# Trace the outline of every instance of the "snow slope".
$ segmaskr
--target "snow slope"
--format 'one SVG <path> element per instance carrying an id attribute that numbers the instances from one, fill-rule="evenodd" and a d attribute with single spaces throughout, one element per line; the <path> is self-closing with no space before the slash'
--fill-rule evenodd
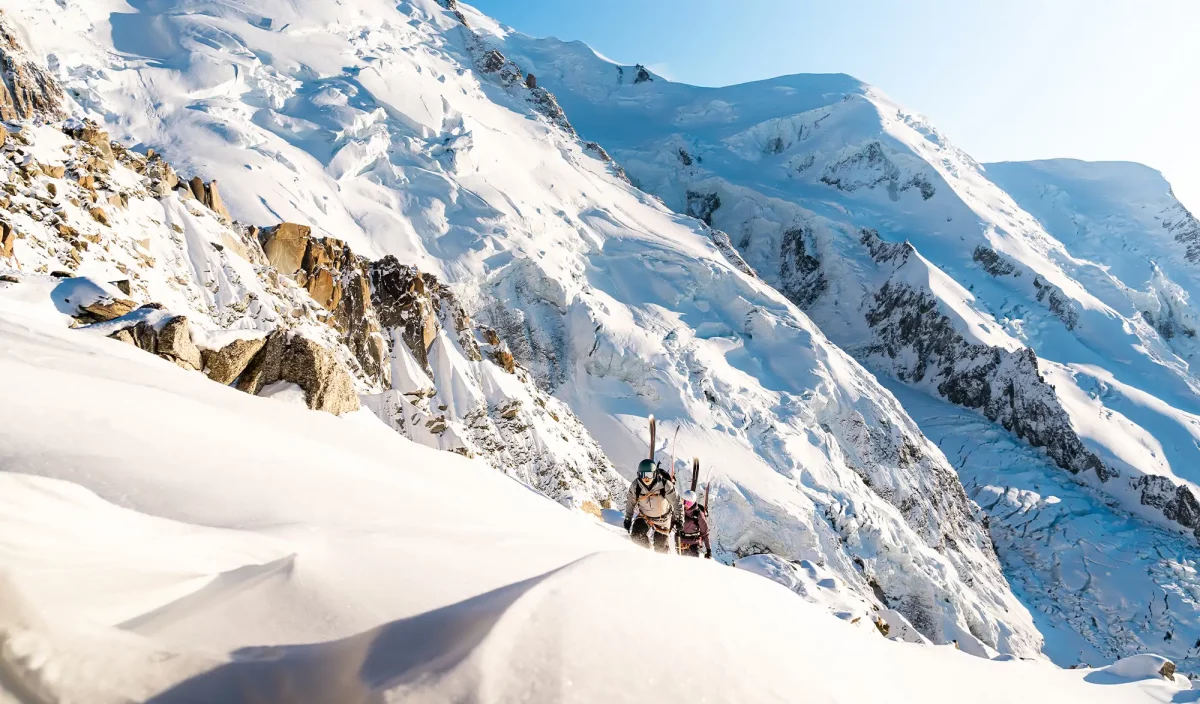
<path id="1" fill-rule="evenodd" d="M 411 443 L 365 412 L 338 417 L 243 394 L 123 344 L 63 328 L 54 309 L 42 303 L 17 300 L 10 288 L 0 298 L 0 373 L 8 400 L 0 413 L 0 701 L 223 701 L 614 701 L 786 701 L 802 695 L 828 702 L 934 702 L 977 701 L 1136 702 L 1195 701 L 1184 678 L 1159 675 L 1164 660 L 1146 656 L 1096 670 L 1061 671 L 1043 662 L 988 662 L 953 649 L 892 642 L 824 613 L 767 579 L 711 563 L 647 554 L 585 516 L 548 501 L 482 463 Z M 688 632 L 689 668 L 661 666 L 655 678 L 639 675 L 648 651 L 629 647 L 647 583 L 668 598 L 668 610 L 705 622 Z M 459 515 L 447 521 L 448 503 Z"/>
<path id="2" fill-rule="evenodd" d="M 876 368 L 984 413 L 1048 452 L 1062 468 L 1085 474 L 1133 511 L 1191 533 L 1200 527 L 1193 487 L 1200 401 L 1196 379 L 1187 366 L 1190 338 L 1169 331 L 1173 308 L 1188 316 L 1170 274 L 1120 279 L 1123 272 L 1087 258 L 1103 245 L 1073 248 L 1077 238 L 1059 240 L 986 176 L 988 172 L 917 115 L 903 109 L 875 89 L 843 76 L 792 76 L 725 88 L 697 88 L 657 79 L 630 81 L 630 69 L 602 60 L 583 45 L 531 38 L 494 26 L 495 40 L 557 94 L 583 134 L 606 147 L 638 185 L 726 233 L 750 266 L 802 307 L 835 342 Z M 1144 247 L 1183 257 L 1192 219 L 1164 192 L 1152 206 L 1159 236 Z M 1024 414 L 1007 413 L 994 397 L 1011 392 L 1027 410 Z M 904 320 L 922 318 L 931 309 L 939 315 L 916 330 Z M 1052 390 L 1040 377 L 1045 373 L 1072 389 Z M 1025 347 L 1037 353 L 1036 363 L 1023 357 Z M 992 387 L 981 395 L 980 381 Z M 1021 419 L 1036 414 L 1041 423 Z"/>
<path id="3" fill-rule="evenodd" d="M 827 340 L 794 304 L 751 274 L 714 233 L 630 186 L 600 151 L 579 143 L 550 93 L 525 87 L 519 71 L 455 15 L 431 0 L 394 3 L 263 2 L 250 6 L 224 1 L 46 3 L 18 0 L 8 9 L 75 102 L 73 109 L 103 122 L 114 138 L 160 151 L 179 171 L 218 180 L 229 212 L 243 222 L 265 225 L 289 219 L 346 242 L 361 257 L 392 255 L 448 282 L 471 316 L 492 326 L 542 385 L 568 405 L 618 468 L 627 471 L 645 451 L 645 417 L 653 411 L 663 422 L 662 438 L 679 425 L 679 459 L 699 454 L 714 486 L 719 555 L 728 559 L 765 552 L 827 568 L 861 603 L 894 609 L 934 642 L 956 641 L 978 655 L 997 650 L 1034 656 L 1042 644 L 1027 611 L 1012 597 L 974 507 L 944 458 L 869 373 Z M 451 353 L 432 371 L 448 414 L 473 394 L 450 380 L 473 377 Z"/>
<path id="4" fill-rule="evenodd" d="M 830 338 L 872 369 L 981 414 L 1036 448 L 1049 462 L 1116 501 L 1121 510 L 1101 524 L 1118 535 L 1141 534 L 1132 545 L 1145 545 L 1162 535 L 1145 521 L 1195 537 L 1200 534 L 1200 505 L 1196 492 L 1200 422 L 1197 377 L 1190 368 L 1195 328 L 1191 306 L 1196 224 L 1155 171 L 1134 165 L 1051 162 L 980 165 L 921 117 L 894 103 L 879 91 L 844 75 L 799 75 L 719 88 L 690 87 L 605 60 L 582 43 L 532 38 L 500 25 L 477 20 L 509 57 L 551 88 L 583 138 L 598 141 L 622 166 L 632 182 L 714 228 L 714 238 L 727 237 L 750 267 L 805 311 Z M 1121 643 L 1085 617 L 1065 626 L 1115 652 L 1136 652 L 1136 639 L 1155 642 L 1162 634 L 1151 628 Z M 1187 587 L 1166 571 L 1154 575 L 1154 593 Z M 983 476 L 996 468 L 985 465 L 959 468 L 964 478 Z M 1027 471 L 1019 462 L 1002 471 Z"/>

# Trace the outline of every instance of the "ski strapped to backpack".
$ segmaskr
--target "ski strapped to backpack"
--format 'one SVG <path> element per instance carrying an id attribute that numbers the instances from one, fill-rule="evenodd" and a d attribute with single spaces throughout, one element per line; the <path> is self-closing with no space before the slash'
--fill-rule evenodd
<path id="1" fill-rule="evenodd" d="M 698 485 L 699 467 L 700 462 L 698 457 L 694 457 L 693 462 L 691 480 L 691 491 L 696 491 Z"/>

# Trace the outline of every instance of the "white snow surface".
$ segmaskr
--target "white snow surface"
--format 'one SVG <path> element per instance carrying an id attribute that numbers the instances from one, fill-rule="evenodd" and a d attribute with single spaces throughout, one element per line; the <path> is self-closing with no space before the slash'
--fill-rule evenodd
<path id="1" fill-rule="evenodd" d="M 894 642 L 835 618 L 767 579 L 709 562 L 643 552 L 598 523 L 539 496 L 484 464 L 406 441 L 370 415 L 337 417 L 242 394 L 121 343 L 64 329 L 48 308 L 39 309 L 0 299 L 0 373 L 6 397 L 0 415 L 0 700 L 16 702 L 83 701 L 93 702 L 566 701 L 793 701 L 796 697 L 827 702 L 1194 702 L 1185 679 L 1158 676 L 1153 657 L 1096 670 L 1061 671 L 1045 662 L 992 662 L 945 647 Z M 629 645 L 643 630 L 646 586 L 663 599 L 664 611 L 697 624 L 687 630 L 687 668 L 664 663 L 653 677 L 629 676 L 645 666 L 648 649 Z"/>
<path id="2" fill-rule="evenodd" d="M 75 110 L 102 122 L 116 140 L 156 149 L 182 173 L 217 179 L 233 217 L 254 224 L 301 221 L 369 256 L 392 254 L 451 283 L 474 316 L 492 325 L 539 381 L 570 407 L 620 470 L 628 472 L 646 451 L 645 416 L 660 417 L 660 457 L 667 457 L 666 430 L 679 426 L 678 457 L 701 456 L 706 478 L 713 480 L 718 555 L 727 560 L 763 552 L 820 566 L 838 577 L 847 592 L 875 608 L 895 608 L 932 641 L 1034 657 L 1042 639 L 1004 579 L 977 513 L 939 450 L 925 440 L 894 398 L 779 293 L 726 259 L 706 229 L 623 181 L 612 166 L 591 155 L 519 81 L 513 87 L 477 68 L 481 42 L 434 0 L 348 2 L 193 0 L 147 3 L 14 0 L 5 7 L 76 101 Z M 443 335 L 434 346 L 435 402 L 452 414 L 510 388 L 493 366 L 464 365 L 454 341 Z M 390 419 L 412 412 L 398 389 L 367 389 L 366 405 Z M 406 359 L 392 367 L 406 387 L 425 384 Z M 544 452 L 560 446 L 552 426 L 523 451 Z M 406 430 L 409 438 L 441 447 L 441 439 Z M 465 7 L 473 26 L 487 25 Z M 191 207 L 167 198 L 165 208 Z"/>

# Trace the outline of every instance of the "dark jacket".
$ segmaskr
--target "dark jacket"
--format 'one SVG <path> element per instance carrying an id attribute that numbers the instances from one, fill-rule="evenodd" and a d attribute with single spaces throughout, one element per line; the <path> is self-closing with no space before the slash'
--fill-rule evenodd
<path id="1" fill-rule="evenodd" d="M 706 550 L 711 552 L 707 511 L 700 503 L 694 503 L 691 507 L 684 509 L 682 527 L 680 535 L 680 541 L 683 546 L 688 546 L 703 542 Z"/>
<path id="2" fill-rule="evenodd" d="M 632 521 L 635 508 L 641 517 L 661 532 L 669 532 L 674 524 L 678 524 L 683 513 L 682 503 L 676 491 L 674 483 L 665 472 L 659 471 L 649 486 L 645 485 L 640 479 L 635 478 L 628 489 L 625 516 L 627 522 Z"/>

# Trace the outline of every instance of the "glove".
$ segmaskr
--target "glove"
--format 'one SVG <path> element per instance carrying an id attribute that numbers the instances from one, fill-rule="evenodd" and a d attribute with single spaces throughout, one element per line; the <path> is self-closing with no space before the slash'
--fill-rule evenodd
<path id="1" fill-rule="evenodd" d="M 623 523 L 625 531 L 628 532 L 631 530 L 632 521 L 628 518 L 626 518 Z"/>
<path id="2" fill-rule="evenodd" d="M 708 559 L 712 559 L 712 554 L 711 550 L 707 550 L 705 554 L 705 558 Z"/>

